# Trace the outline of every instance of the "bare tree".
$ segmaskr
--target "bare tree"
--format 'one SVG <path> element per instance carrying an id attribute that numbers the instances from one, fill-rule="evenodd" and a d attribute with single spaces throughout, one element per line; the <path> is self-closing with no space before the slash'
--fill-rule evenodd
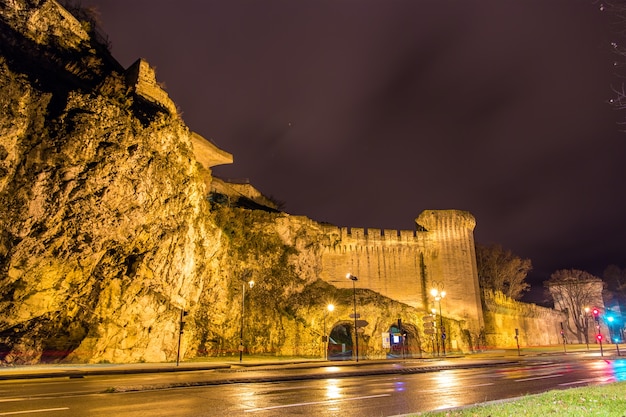
<path id="1" fill-rule="evenodd" d="M 550 279 L 544 283 L 553 299 L 555 308 L 568 313 L 568 319 L 566 325 L 569 332 L 576 335 L 578 342 L 582 343 L 584 341 L 588 343 L 589 317 L 589 309 L 595 306 L 603 309 L 602 292 L 605 283 L 599 278 L 587 272 L 574 269 L 565 269 L 557 271 L 551 275 Z"/>
<path id="2" fill-rule="evenodd" d="M 530 288 L 529 284 L 525 282 L 528 273 L 532 268 L 532 262 L 528 259 L 523 259 L 515 255 L 509 250 L 505 250 L 499 245 L 484 246 L 477 243 L 476 248 L 476 256 L 479 280 L 481 287 L 501 292 L 512 299 L 517 299 L 521 298 L 522 294 Z"/>

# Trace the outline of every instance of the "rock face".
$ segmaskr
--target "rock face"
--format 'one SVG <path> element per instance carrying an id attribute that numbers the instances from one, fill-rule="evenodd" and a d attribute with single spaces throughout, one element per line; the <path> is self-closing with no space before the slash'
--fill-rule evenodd
<path id="1" fill-rule="evenodd" d="M 203 273 L 219 247 L 219 232 L 210 220 L 202 182 L 198 180 L 190 142 L 191 133 L 178 117 L 127 95 L 123 74 L 94 51 L 101 49 L 56 2 L 13 2 L 2 6 L 0 74 L 0 271 L 0 357 L 7 362 L 31 362 L 71 358 L 97 360 L 165 360 L 171 354 L 179 309 L 197 301 L 206 284 Z M 67 65 L 66 55 L 83 66 Z"/>

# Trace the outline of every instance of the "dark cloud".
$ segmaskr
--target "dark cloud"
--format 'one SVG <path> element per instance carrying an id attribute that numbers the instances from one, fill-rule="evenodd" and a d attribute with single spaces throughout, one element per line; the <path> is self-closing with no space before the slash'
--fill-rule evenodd
<path id="1" fill-rule="evenodd" d="M 594 2 L 581 0 L 447 1 L 407 0 L 324 1 L 292 0 L 167 1 L 84 0 L 85 5 L 97 5 L 115 55 L 125 67 L 141 56 L 157 67 L 157 75 L 182 111 L 188 126 L 235 155 L 235 165 L 214 169 L 220 177 L 248 179 L 264 192 L 286 202 L 288 211 L 339 225 L 412 229 L 414 219 L 423 209 L 456 208 L 471 211 L 477 218 L 476 240 L 486 243 L 496 242 L 533 261 L 537 281 L 559 268 L 578 267 L 599 275 L 610 262 L 625 267 L 626 207 L 622 183 L 625 177 L 626 136 L 618 132 L 618 117 L 605 103 L 619 80 L 613 75 L 609 24 Z"/>

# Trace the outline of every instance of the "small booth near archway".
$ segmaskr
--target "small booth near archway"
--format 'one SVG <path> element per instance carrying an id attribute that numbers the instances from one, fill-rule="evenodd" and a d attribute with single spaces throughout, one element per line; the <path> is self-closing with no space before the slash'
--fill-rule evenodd
<path id="1" fill-rule="evenodd" d="M 383 348 L 387 350 L 387 358 L 408 358 L 421 357 L 422 353 L 420 345 L 419 335 L 416 327 L 410 324 L 403 324 L 399 318 L 398 322 L 390 326 L 388 333 L 383 333 Z"/>

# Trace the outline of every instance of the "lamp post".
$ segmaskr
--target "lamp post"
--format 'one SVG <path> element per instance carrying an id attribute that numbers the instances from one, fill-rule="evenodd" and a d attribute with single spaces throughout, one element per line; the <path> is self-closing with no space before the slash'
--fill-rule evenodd
<path id="1" fill-rule="evenodd" d="M 439 283 L 436 288 L 432 288 L 430 292 L 436 302 L 438 302 L 439 308 L 440 323 L 441 331 L 441 336 L 442 352 L 444 357 L 446 355 L 445 344 L 446 335 L 444 326 L 443 325 L 443 321 L 441 304 L 441 300 L 446 296 L 446 292 L 443 290 L 443 286 Z"/>
<path id="2" fill-rule="evenodd" d="M 353 312 L 354 320 L 355 341 L 356 345 L 356 361 L 357 363 L 359 358 L 358 341 L 358 333 L 357 322 L 356 301 L 356 297 L 355 282 L 359 279 L 355 276 L 354 276 L 350 273 L 346 274 L 346 278 L 352 280 L 353 284 L 353 306 L 354 314 Z"/>
<path id="3" fill-rule="evenodd" d="M 178 344 L 177 353 L 176 366 L 179 366 L 180 358 L 180 351 L 182 334 L 184 333 L 185 315 L 186 317 L 187 313 L 182 307 L 180 313 L 179 327 Z"/>
<path id="4" fill-rule="evenodd" d="M 439 338 L 438 334 L 439 334 L 437 322 L 437 316 L 436 309 L 432 307 L 431 312 L 431 313 L 434 319 L 435 338 L 433 342 L 433 356 L 435 356 L 435 348 L 434 344 L 436 341 L 436 348 L 437 356 L 439 356 L 440 348 Z"/>
<path id="5" fill-rule="evenodd" d="M 241 363 L 242 361 L 244 346 L 244 328 L 245 306 L 245 291 L 246 285 L 245 281 L 242 285 L 242 292 L 241 315 L 241 321 L 240 336 L 239 355 L 239 359 Z M 250 289 L 252 289 L 255 283 L 251 279 L 247 284 L 249 285 Z"/>
<path id="6" fill-rule="evenodd" d="M 324 331 L 324 335 L 322 339 L 322 340 L 324 347 L 325 355 L 324 355 L 326 360 L 328 360 L 328 336 L 326 326 L 326 320 L 327 314 L 333 311 L 334 311 L 335 306 L 332 304 L 328 304 L 327 307 L 327 312 L 324 313 L 323 327 Z"/>
<path id="7" fill-rule="evenodd" d="M 590 309 L 589 307 L 585 307 L 584 310 L 584 325 L 585 339 L 587 350 L 588 351 L 589 351 L 589 347 L 588 328 L 588 318 Z"/>

